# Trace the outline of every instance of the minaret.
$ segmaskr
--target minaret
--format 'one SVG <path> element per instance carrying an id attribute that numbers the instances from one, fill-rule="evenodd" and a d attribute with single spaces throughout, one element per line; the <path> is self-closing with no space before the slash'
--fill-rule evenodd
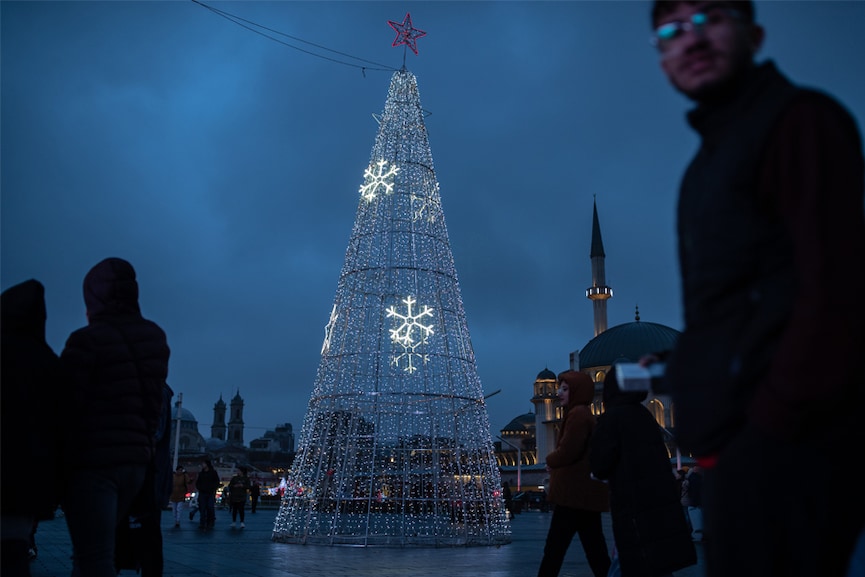
<path id="1" fill-rule="evenodd" d="M 590 254 L 592 274 L 592 286 L 586 290 L 586 296 L 593 302 L 594 316 L 594 336 L 598 336 L 607 329 L 607 316 L 606 301 L 614 295 L 612 289 L 606 285 L 605 274 L 605 256 L 599 222 L 596 201 L 593 201 L 593 216 L 591 250 Z"/>
<path id="2" fill-rule="evenodd" d="M 244 424 L 242 414 L 243 412 L 244 402 L 240 396 L 239 389 L 230 404 L 230 418 L 228 424 L 228 436 L 227 443 L 234 445 L 243 445 L 243 432 Z"/>
<path id="3" fill-rule="evenodd" d="M 213 423 L 211 427 L 211 437 L 216 439 L 225 440 L 226 438 L 226 426 L 225 421 L 226 405 L 221 396 L 214 406 L 214 412 Z"/>
<path id="4" fill-rule="evenodd" d="M 556 374 L 547 368 L 538 374 L 534 384 L 534 394 L 531 401 L 535 409 L 535 427 L 537 463 L 544 463 L 547 455 L 556 448 L 555 424 L 560 417 L 561 408 L 559 409 L 557 379 Z"/>

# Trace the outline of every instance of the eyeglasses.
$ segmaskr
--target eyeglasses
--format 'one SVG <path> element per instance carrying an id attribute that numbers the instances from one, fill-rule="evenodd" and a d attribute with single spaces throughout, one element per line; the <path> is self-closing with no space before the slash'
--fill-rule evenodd
<path id="1" fill-rule="evenodd" d="M 709 4 L 689 17 L 689 21 L 673 21 L 658 26 L 650 39 L 651 44 L 663 50 L 682 37 L 685 32 L 692 31 L 696 34 L 703 34 L 707 29 L 732 20 L 740 20 L 744 17 L 740 11 L 720 4 Z"/>

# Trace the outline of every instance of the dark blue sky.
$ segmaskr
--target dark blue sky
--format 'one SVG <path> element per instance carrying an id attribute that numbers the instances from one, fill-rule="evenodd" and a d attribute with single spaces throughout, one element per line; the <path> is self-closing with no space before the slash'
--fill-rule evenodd
<path id="1" fill-rule="evenodd" d="M 299 434 L 318 365 L 320 351 L 377 126 L 373 116 L 383 110 L 391 73 L 342 65 L 281 44 L 232 23 L 193 2 L 0 2 L 1 64 L 0 282 L 4 288 L 33 277 L 46 284 L 49 344 L 59 353 L 69 333 L 85 323 L 81 284 L 87 269 L 106 256 L 126 257 L 138 269 L 143 313 L 166 328 L 172 350 L 169 381 L 208 437 L 214 401 L 241 393 L 245 400 L 246 442 L 285 421 Z M 390 47 L 396 33 L 386 23 L 411 13 L 415 27 L 428 32 L 405 62 L 418 79 L 435 167 L 483 390 L 503 392 L 487 400 L 494 435 L 515 416 L 531 410 L 532 382 L 541 369 L 564 370 L 570 353 L 592 339 L 592 308 L 583 291 L 591 282 L 589 255 L 593 196 L 597 201 L 606 251 L 607 280 L 616 293 L 608 305 L 610 326 L 632 321 L 638 304 L 642 319 L 681 329 L 673 215 L 677 182 L 698 141 L 683 120 L 690 104 L 667 85 L 650 44 L 647 2 L 213 2 L 213 6 L 295 38 L 395 68 L 402 66 L 404 49 Z M 861 124 L 865 116 L 864 36 L 865 2 L 757 2 L 757 17 L 768 29 L 762 58 L 773 58 L 792 79 L 828 90 L 844 101 Z M 287 44 L 338 60 L 358 62 L 270 32 Z"/>

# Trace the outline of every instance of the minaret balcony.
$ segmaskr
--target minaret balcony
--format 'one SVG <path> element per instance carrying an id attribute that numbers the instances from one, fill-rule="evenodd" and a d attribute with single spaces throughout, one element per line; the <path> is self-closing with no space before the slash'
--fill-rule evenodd
<path id="1" fill-rule="evenodd" d="M 613 296 L 613 292 L 611 288 L 607 286 L 594 286 L 586 289 L 586 297 L 591 300 L 603 300 L 611 298 Z"/>

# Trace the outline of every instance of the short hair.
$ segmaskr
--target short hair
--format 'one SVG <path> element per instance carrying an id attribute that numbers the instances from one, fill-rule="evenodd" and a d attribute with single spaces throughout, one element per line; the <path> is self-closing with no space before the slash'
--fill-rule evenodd
<path id="1" fill-rule="evenodd" d="M 654 0 L 652 4 L 651 15 L 651 23 L 653 27 L 656 26 L 659 20 L 666 15 L 675 10 L 678 5 L 682 3 L 697 4 L 697 0 Z M 755 12 L 754 4 L 752 0 L 727 0 L 716 3 L 729 6 L 741 12 L 747 22 L 754 22 Z"/>

